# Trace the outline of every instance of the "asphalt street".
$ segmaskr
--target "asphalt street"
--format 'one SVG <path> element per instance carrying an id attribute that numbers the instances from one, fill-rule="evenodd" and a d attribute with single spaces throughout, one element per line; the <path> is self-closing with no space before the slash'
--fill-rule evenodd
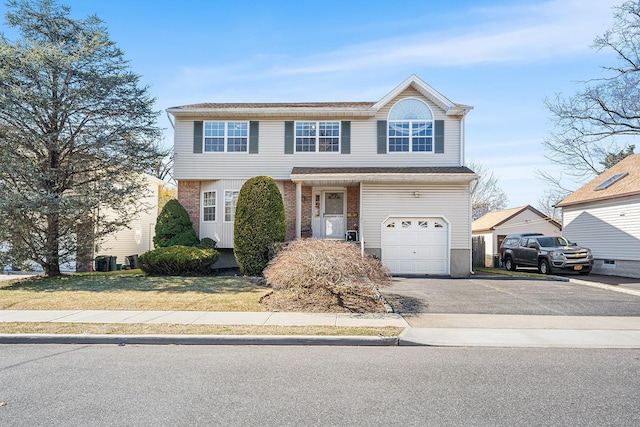
<path id="1" fill-rule="evenodd" d="M 0 345 L 0 403 L 0 426 L 182 426 L 205 425 L 254 426 L 315 425 L 384 426 L 530 426 L 534 425 L 637 426 L 640 422 L 637 392 L 640 388 L 640 352 L 636 350 L 609 350 L 377 347 L 170 346 L 62 345 Z"/>

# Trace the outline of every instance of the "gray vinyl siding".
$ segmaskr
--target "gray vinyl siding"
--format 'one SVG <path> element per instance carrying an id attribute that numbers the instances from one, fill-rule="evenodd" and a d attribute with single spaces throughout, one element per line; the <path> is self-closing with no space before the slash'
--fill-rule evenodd
<path id="1" fill-rule="evenodd" d="M 176 120 L 174 149 L 176 154 L 174 169 L 174 177 L 179 180 L 209 180 L 222 178 L 235 179 L 247 179 L 254 176 L 267 175 L 276 179 L 288 179 L 292 168 L 297 167 L 402 166 L 460 166 L 460 123 L 459 119 L 445 120 L 445 154 L 423 153 L 389 153 L 381 156 L 377 151 L 377 119 L 358 120 L 352 119 L 351 124 L 350 153 L 304 153 L 284 154 L 284 120 L 260 120 L 260 131 L 259 154 L 237 153 L 193 153 L 193 120 Z"/>
<path id="2" fill-rule="evenodd" d="M 606 203 L 593 203 L 589 207 L 581 206 L 563 208 L 563 221 L 564 225 L 563 234 L 569 240 L 581 246 L 590 247 L 595 259 L 602 259 L 640 261 L 640 199 L 636 198 Z"/>
<path id="3" fill-rule="evenodd" d="M 224 195 L 225 191 L 240 190 L 246 179 L 224 179 L 226 180 L 206 181 L 201 181 L 201 192 L 200 197 L 201 201 L 200 224 L 200 238 L 209 237 L 217 241 L 217 248 L 233 248 L 234 234 L 234 226 L 233 222 L 226 222 L 224 217 L 225 213 L 224 208 Z M 216 221 L 204 221 L 203 209 L 204 209 L 202 201 L 204 192 L 210 191 L 216 191 Z M 284 194 L 284 187 L 282 182 L 276 182 L 281 193 Z"/>
<path id="4" fill-rule="evenodd" d="M 454 185 L 442 185 L 406 184 L 402 185 L 382 184 L 372 184 L 362 183 L 362 234 L 367 248 L 381 248 L 381 224 L 388 216 L 421 217 L 443 217 L 449 222 L 450 232 L 450 249 L 470 249 L 471 219 L 468 184 Z M 419 197 L 414 196 L 415 191 L 419 191 Z"/>

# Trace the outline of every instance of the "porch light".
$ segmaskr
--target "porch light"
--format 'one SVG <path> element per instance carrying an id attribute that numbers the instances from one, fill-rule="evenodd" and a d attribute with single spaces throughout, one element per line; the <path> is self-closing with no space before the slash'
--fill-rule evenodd
<path id="1" fill-rule="evenodd" d="M 414 192 L 413 194 L 415 198 L 418 198 L 420 195 L 419 191 L 414 191 Z"/>

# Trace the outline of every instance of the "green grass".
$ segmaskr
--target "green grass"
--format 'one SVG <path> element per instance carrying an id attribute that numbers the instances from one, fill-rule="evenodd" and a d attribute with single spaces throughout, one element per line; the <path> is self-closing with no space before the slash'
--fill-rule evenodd
<path id="1" fill-rule="evenodd" d="M 530 271 L 510 271 L 505 269 L 491 268 L 474 267 L 474 271 L 511 276 L 518 277 L 523 277 L 544 278 L 548 276 Z"/>
<path id="2" fill-rule="evenodd" d="M 270 291 L 251 278 L 235 276 L 177 277 L 160 277 L 146 276 L 139 270 L 130 270 L 104 273 L 76 273 L 57 278 L 45 278 L 39 277 L 18 281 L 0 282 L 0 309 L 43 310 L 159 310 L 214 311 L 265 311 L 257 300 Z"/>
<path id="3" fill-rule="evenodd" d="M 243 311 L 258 312 L 266 310 L 259 302 L 259 298 L 272 290 L 261 286 L 255 278 L 232 276 L 184 277 L 147 277 L 139 269 L 104 273 L 76 273 L 57 278 L 46 278 L 38 277 L 12 281 L 0 282 L 0 310 L 128 310 Z M 191 334 L 214 335 L 305 335 L 326 336 L 349 335 L 372 336 L 397 336 L 403 328 L 387 327 L 276 326 L 140 324 L 115 324 L 0 322 L 0 333 L 11 334 L 39 333 L 60 334 Z"/>

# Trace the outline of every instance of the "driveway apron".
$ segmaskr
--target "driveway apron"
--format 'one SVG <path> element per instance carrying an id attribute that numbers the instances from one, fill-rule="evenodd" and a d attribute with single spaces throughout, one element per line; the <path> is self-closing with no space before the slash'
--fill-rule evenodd
<path id="1" fill-rule="evenodd" d="M 414 277 L 408 278 L 394 277 L 391 286 L 380 290 L 395 312 L 402 314 L 413 327 L 421 327 L 420 316 L 432 314 L 476 314 L 499 315 L 554 316 L 603 316 L 636 317 L 640 316 L 640 296 L 625 294 L 563 281 L 543 280 L 494 275 L 477 275 L 468 279 L 424 277 Z"/>

